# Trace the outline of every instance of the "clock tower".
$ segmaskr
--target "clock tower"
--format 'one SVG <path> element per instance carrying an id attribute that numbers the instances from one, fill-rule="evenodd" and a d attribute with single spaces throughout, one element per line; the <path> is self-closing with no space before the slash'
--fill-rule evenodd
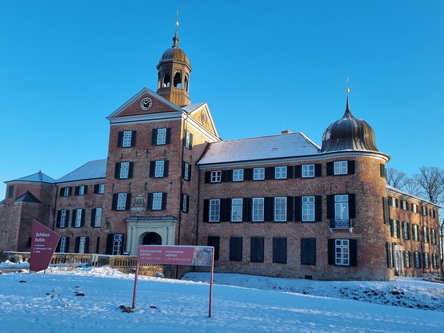
<path id="1" fill-rule="evenodd" d="M 189 58 L 182 49 L 178 47 L 179 40 L 177 28 L 176 27 L 176 32 L 173 38 L 173 46 L 165 51 L 161 57 L 157 66 L 158 72 L 158 84 L 157 93 L 171 102 L 182 107 L 192 104 L 189 98 L 189 81 L 191 69 Z"/>

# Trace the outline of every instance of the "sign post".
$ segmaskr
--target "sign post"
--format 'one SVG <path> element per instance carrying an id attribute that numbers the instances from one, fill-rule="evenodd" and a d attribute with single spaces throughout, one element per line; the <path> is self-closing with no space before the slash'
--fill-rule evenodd
<path id="1" fill-rule="evenodd" d="M 212 314 L 212 293 L 214 270 L 214 247 L 208 246 L 174 246 L 140 245 L 138 249 L 133 296 L 132 308 L 135 308 L 137 285 L 139 270 L 139 264 L 143 263 L 156 264 L 184 265 L 197 266 L 210 266 L 210 282 L 209 305 L 209 318 Z"/>
<path id="2" fill-rule="evenodd" d="M 47 269 L 50 263 L 52 256 L 59 241 L 60 235 L 33 219 L 32 226 L 31 251 L 30 256 L 30 270 L 35 272 Z"/>

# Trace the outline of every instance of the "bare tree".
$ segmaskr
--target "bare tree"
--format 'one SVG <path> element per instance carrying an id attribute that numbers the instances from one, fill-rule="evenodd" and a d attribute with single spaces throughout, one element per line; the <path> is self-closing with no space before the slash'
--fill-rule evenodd
<path id="1" fill-rule="evenodd" d="M 419 174 L 415 174 L 413 177 L 418 183 L 421 187 L 424 194 L 425 199 L 435 204 L 439 203 L 442 199 L 444 192 L 444 171 L 436 167 L 429 167 L 421 166 Z"/>
<path id="2" fill-rule="evenodd" d="M 422 188 L 421 187 L 417 180 L 411 177 L 407 177 L 403 190 L 409 194 L 417 197 L 421 197 L 423 194 Z"/>
<path id="3" fill-rule="evenodd" d="M 388 168 L 386 169 L 387 179 L 387 184 L 395 188 L 402 190 L 406 185 L 408 181 L 408 177 L 406 173 L 402 172 L 399 171 L 393 168 Z"/>

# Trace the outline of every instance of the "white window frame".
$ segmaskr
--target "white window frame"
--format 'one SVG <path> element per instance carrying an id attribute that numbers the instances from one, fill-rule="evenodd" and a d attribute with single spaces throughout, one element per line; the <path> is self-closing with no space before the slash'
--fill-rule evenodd
<path id="1" fill-rule="evenodd" d="M 422 214 L 423 216 L 427 216 L 427 207 L 423 206 L 422 207 Z"/>
<path id="2" fill-rule="evenodd" d="M 407 201 L 405 200 L 401 200 L 401 209 L 403 210 L 407 210 Z"/>
<path id="3" fill-rule="evenodd" d="M 424 226 L 423 227 L 423 242 L 425 243 L 429 243 L 429 235 L 428 228 Z"/>
<path id="4" fill-rule="evenodd" d="M 117 197 L 117 201 L 116 210 L 117 210 L 121 211 L 126 210 L 127 193 L 118 193 Z"/>
<path id="5" fill-rule="evenodd" d="M 287 197 L 275 197 L 274 200 L 274 221 L 279 222 L 283 222 L 287 221 Z"/>
<path id="6" fill-rule="evenodd" d="M 425 252 L 424 251 L 424 255 L 423 259 L 424 259 L 423 267 L 426 269 L 430 268 L 430 257 L 429 253 Z"/>
<path id="7" fill-rule="evenodd" d="M 244 179 L 244 169 L 234 169 L 233 172 L 233 181 L 243 181 Z"/>
<path id="8" fill-rule="evenodd" d="M 335 239 L 335 265 L 344 266 L 349 266 L 350 264 L 350 244 L 349 239 Z"/>
<path id="9" fill-rule="evenodd" d="M 122 147 L 127 148 L 127 147 L 131 147 L 132 137 L 132 131 L 123 131 L 122 140 Z"/>
<path id="10" fill-rule="evenodd" d="M 87 237 L 83 236 L 82 236 L 80 237 L 79 238 L 79 246 L 78 253 L 85 253 L 86 247 L 86 241 Z"/>
<path id="11" fill-rule="evenodd" d="M 219 222 L 220 220 L 220 199 L 210 199 L 209 204 L 209 222 Z"/>
<path id="12" fill-rule="evenodd" d="M 152 210 L 162 210 L 162 206 L 163 194 L 162 192 L 155 192 L 153 193 L 152 204 Z"/>
<path id="13" fill-rule="evenodd" d="M 184 180 L 185 180 L 189 181 L 190 179 L 190 173 L 191 173 L 190 169 L 191 165 L 189 163 L 185 162 L 184 163 Z"/>
<path id="14" fill-rule="evenodd" d="M 265 178 L 265 168 L 263 167 L 256 167 L 258 168 L 253 168 L 253 180 L 264 180 Z"/>
<path id="15" fill-rule="evenodd" d="M 221 182 L 222 171 L 220 170 L 214 170 L 216 171 L 211 171 L 211 177 L 210 182 L 212 183 Z"/>
<path id="16" fill-rule="evenodd" d="M 412 240 L 417 241 L 419 241 L 419 226 L 416 224 L 412 224 Z"/>
<path id="17" fill-rule="evenodd" d="M 158 130 L 157 128 L 156 145 L 164 145 L 166 144 L 167 128 L 159 128 Z"/>
<path id="18" fill-rule="evenodd" d="M 192 135 L 189 131 L 185 131 L 185 148 L 190 149 L 192 148 L 191 143 L 191 135 Z"/>
<path id="19" fill-rule="evenodd" d="M 262 197 L 260 198 L 252 198 L 252 221 L 255 222 L 263 222 L 264 220 L 264 198 Z"/>
<path id="20" fill-rule="evenodd" d="M 160 178 L 164 177 L 165 167 L 165 161 L 163 160 L 156 160 L 155 163 L 155 168 L 154 177 L 156 178 Z"/>
<path id="21" fill-rule="evenodd" d="M 98 194 L 104 194 L 105 190 L 105 184 L 101 183 L 102 184 L 98 184 Z"/>
<path id="22" fill-rule="evenodd" d="M 67 248 L 67 241 L 68 237 L 64 236 L 63 235 L 60 239 L 60 245 L 59 252 L 62 253 L 66 253 L 68 249 Z"/>
<path id="23" fill-rule="evenodd" d="M 69 193 L 70 187 L 65 187 L 64 190 L 63 196 L 66 197 L 70 196 L 69 195 Z"/>
<path id="24" fill-rule="evenodd" d="M 123 234 L 114 234 L 113 239 L 113 244 L 112 255 L 121 255 L 122 253 L 123 236 Z"/>
<path id="25" fill-rule="evenodd" d="M 333 165 L 334 165 L 334 170 L 333 174 L 336 175 L 344 175 L 348 174 L 348 161 L 335 161 Z"/>
<path id="26" fill-rule="evenodd" d="M 231 201 L 231 222 L 242 222 L 243 203 L 243 199 L 241 198 L 233 198 Z"/>
<path id="27" fill-rule="evenodd" d="M 306 165 L 302 165 L 302 169 L 301 176 L 303 178 L 313 178 L 315 175 L 315 165 L 313 164 L 304 164 Z"/>
<path id="28" fill-rule="evenodd" d="M 126 179 L 130 176 L 129 175 L 130 162 L 126 162 L 126 161 L 124 162 L 120 162 L 120 166 L 119 179 Z"/>
<path id="29" fill-rule="evenodd" d="M 80 228 L 81 226 L 83 211 L 83 209 L 79 208 L 75 210 L 76 212 L 74 227 L 76 228 Z"/>
<path id="30" fill-rule="evenodd" d="M 302 196 L 302 221 L 305 222 L 311 222 L 315 221 L 315 196 Z"/>
<path id="31" fill-rule="evenodd" d="M 182 212 L 188 212 L 188 208 L 187 210 L 189 203 L 189 196 L 186 194 L 182 194 Z"/>
<path id="32" fill-rule="evenodd" d="M 68 224 L 67 214 L 68 210 L 64 209 L 62 211 L 61 209 L 60 221 L 59 226 L 60 224 L 60 228 L 66 228 Z"/>
<path id="33" fill-rule="evenodd" d="M 411 252 L 409 251 L 404 251 L 404 259 L 405 267 L 407 268 L 411 268 Z"/>
<path id="34" fill-rule="evenodd" d="M 349 198 L 347 194 L 343 194 L 345 195 L 336 195 L 334 196 L 335 206 L 335 220 L 349 220 Z"/>
<path id="35" fill-rule="evenodd" d="M 410 233 L 409 232 L 409 223 L 404 221 L 402 223 L 403 235 L 403 239 L 405 240 L 409 240 Z"/>
<path id="36" fill-rule="evenodd" d="M 96 208 L 95 211 L 94 227 L 97 227 L 95 228 L 101 227 L 102 213 L 102 208 L 98 207 L 100 208 Z"/>
<path id="37" fill-rule="evenodd" d="M 287 166 L 276 166 L 275 169 L 275 179 L 287 179 Z"/>
<path id="38" fill-rule="evenodd" d="M 420 253 L 417 251 L 415 251 L 414 254 L 414 268 L 421 268 L 421 262 Z"/>
<path id="39" fill-rule="evenodd" d="M 418 213 L 418 205 L 416 204 L 412 204 L 412 212 L 414 213 Z"/>
<path id="40" fill-rule="evenodd" d="M 81 196 L 85 195 L 85 190 L 86 186 L 84 185 L 83 185 L 79 186 L 79 188 L 78 195 Z"/>

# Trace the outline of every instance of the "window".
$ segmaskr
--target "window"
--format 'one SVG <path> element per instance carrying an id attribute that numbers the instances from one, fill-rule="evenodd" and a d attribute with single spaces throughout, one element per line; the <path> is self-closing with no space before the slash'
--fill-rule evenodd
<path id="1" fill-rule="evenodd" d="M 91 221 L 91 226 L 95 228 L 99 228 L 101 227 L 102 213 L 102 208 L 94 208 L 93 210 L 92 208 Z"/>
<path id="2" fill-rule="evenodd" d="M 244 179 L 244 169 L 234 169 L 233 172 L 233 181 L 243 181 Z"/>
<path id="3" fill-rule="evenodd" d="M 211 199 L 209 205 L 209 222 L 219 222 L 220 220 L 220 199 Z"/>
<path id="4" fill-rule="evenodd" d="M 163 210 L 167 207 L 165 207 L 166 203 L 165 204 L 166 198 L 166 193 L 156 192 L 154 193 L 150 193 L 149 196 L 149 201 L 151 204 L 150 210 Z"/>
<path id="5" fill-rule="evenodd" d="M 265 178 L 265 168 L 254 168 L 253 171 L 253 180 L 264 180 Z"/>
<path id="6" fill-rule="evenodd" d="M 429 241 L 429 232 L 427 227 L 423 227 L 423 239 L 424 243 L 428 243 Z"/>
<path id="7" fill-rule="evenodd" d="M 63 235 L 60 239 L 59 246 L 59 251 L 56 252 L 67 253 L 69 250 L 69 238 L 64 236 Z"/>
<path id="8" fill-rule="evenodd" d="M 250 261 L 253 262 L 264 262 L 264 237 L 251 237 L 250 242 Z"/>
<path id="9" fill-rule="evenodd" d="M 287 166 L 277 166 L 279 167 L 275 167 L 275 179 L 286 179 L 287 177 Z"/>
<path id="10" fill-rule="evenodd" d="M 97 194 L 104 194 L 105 190 L 105 184 L 97 184 L 95 185 L 94 186 L 94 193 Z"/>
<path id="11" fill-rule="evenodd" d="M 73 215 L 72 224 L 71 226 L 75 228 L 79 228 L 84 226 L 84 210 L 82 209 L 77 209 L 73 210 Z"/>
<path id="12" fill-rule="evenodd" d="M 181 207 L 182 212 L 187 213 L 189 210 L 189 195 L 185 194 L 182 194 L 182 198 Z"/>
<path id="13" fill-rule="evenodd" d="M 68 226 L 69 216 L 70 211 L 65 209 L 63 210 L 59 210 L 58 212 L 57 223 L 57 227 L 61 228 L 65 228 Z"/>
<path id="14" fill-rule="evenodd" d="M 221 176 L 222 172 L 219 170 L 215 171 L 211 171 L 211 183 L 220 182 L 221 182 Z"/>
<path id="15" fill-rule="evenodd" d="M 391 237 L 398 238 L 400 238 L 400 228 L 399 221 L 397 220 L 390 219 L 391 235 Z"/>
<path id="16" fill-rule="evenodd" d="M 334 169 L 333 174 L 336 175 L 344 175 L 348 174 L 348 161 L 335 161 L 333 164 Z"/>
<path id="17" fill-rule="evenodd" d="M 162 145 L 169 144 L 170 142 L 170 132 L 171 132 L 170 128 L 160 128 L 158 129 L 153 129 L 152 136 L 152 144 L 155 145 Z"/>
<path id="18" fill-rule="evenodd" d="M 419 232 L 418 225 L 414 224 L 412 224 L 412 239 L 415 241 L 419 241 Z"/>
<path id="19" fill-rule="evenodd" d="M 275 263 L 281 263 L 286 264 L 287 262 L 287 238 L 285 237 L 274 237 L 273 240 L 273 252 L 272 257 L 273 255 L 272 262 Z"/>
<path id="20" fill-rule="evenodd" d="M 183 164 L 182 168 L 183 168 L 182 172 L 182 176 L 184 180 L 189 181 L 191 180 L 191 165 L 189 163 L 185 162 L 183 162 Z"/>
<path id="21" fill-rule="evenodd" d="M 126 162 L 120 162 L 115 164 L 115 179 L 125 179 L 132 178 L 133 168 L 133 166 L 134 162 L 130 162 L 124 161 Z"/>
<path id="22" fill-rule="evenodd" d="M 72 193 L 72 187 L 64 187 L 60 189 L 60 196 L 65 197 L 67 197 L 71 195 Z"/>
<path id="23" fill-rule="evenodd" d="M 399 203 L 398 199 L 394 198 L 389 196 L 388 198 L 389 202 L 389 205 L 396 208 L 398 207 Z"/>
<path id="24" fill-rule="evenodd" d="M 313 164 L 308 164 L 306 165 L 302 165 L 302 178 L 310 178 L 315 176 L 315 165 Z"/>
<path id="25" fill-rule="evenodd" d="M 127 130 L 129 131 L 122 131 L 118 133 L 118 147 L 128 148 L 129 147 L 133 147 L 135 144 L 136 131 L 131 131 Z"/>
<path id="26" fill-rule="evenodd" d="M 346 266 L 350 265 L 349 239 L 336 239 L 335 242 L 335 265 L 341 265 Z"/>
<path id="27" fill-rule="evenodd" d="M 107 254 L 116 255 L 121 255 L 123 251 L 123 245 L 124 235 L 122 234 L 112 234 L 107 237 L 111 237 L 111 242 L 109 238 L 108 239 L 109 244 L 111 248 L 110 249 Z"/>
<path id="28" fill-rule="evenodd" d="M 125 210 L 129 209 L 131 197 L 131 193 L 114 193 L 113 195 L 112 208 L 114 210 Z"/>
<path id="29" fill-rule="evenodd" d="M 80 196 L 86 195 L 87 193 L 87 186 L 83 185 L 81 186 L 79 186 L 75 187 L 75 195 Z"/>
<path id="30" fill-rule="evenodd" d="M 421 262 L 420 253 L 418 252 L 414 252 L 414 267 L 417 268 L 421 268 Z"/>
<path id="31" fill-rule="evenodd" d="M 348 195 L 334 195 L 335 207 L 335 219 L 336 221 L 340 221 L 349 220 L 349 208 Z"/>
<path id="32" fill-rule="evenodd" d="M 263 222 L 264 220 L 264 198 L 253 198 L 252 201 L 252 221 L 255 222 Z"/>
<path id="33" fill-rule="evenodd" d="M 401 200 L 401 209 L 404 210 L 409 210 L 408 203 L 407 201 L 403 200 Z"/>
<path id="34" fill-rule="evenodd" d="M 8 188 L 8 193 L 7 197 L 9 198 L 13 198 L 14 188 L 14 186 L 13 185 L 9 185 Z"/>
<path id="35" fill-rule="evenodd" d="M 75 248 L 76 246 L 75 252 L 78 253 L 87 253 L 88 251 L 88 237 L 87 237 L 81 236 L 83 237 L 77 237 L 76 239 L 76 243 Z"/>
<path id="36" fill-rule="evenodd" d="M 427 216 L 427 207 L 423 206 L 421 207 L 422 209 L 422 214 L 423 216 Z"/>
<path id="37" fill-rule="evenodd" d="M 185 148 L 190 149 L 192 149 L 193 139 L 193 134 L 185 130 L 184 144 Z"/>
<path id="38" fill-rule="evenodd" d="M 430 266 L 430 258 L 429 253 L 425 253 L 423 254 L 424 258 L 424 265 L 423 263 L 424 268 L 428 269 Z"/>
<path id="39" fill-rule="evenodd" d="M 301 241 L 301 264 L 304 265 L 316 265 L 316 239 L 314 238 L 302 238 Z"/>
<path id="40" fill-rule="evenodd" d="M 416 204 L 411 204 L 411 211 L 414 213 L 418 213 L 418 205 Z"/>
<path id="41" fill-rule="evenodd" d="M 231 204 L 232 202 L 231 213 L 231 221 L 234 222 L 241 222 L 242 220 L 243 200 L 242 198 L 233 198 Z"/>
<path id="42" fill-rule="evenodd" d="M 434 209 L 430 209 L 430 215 L 432 218 L 436 218 L 436 211 Z"/>
<path id="43" fill-rule="evenodd" d="M 411 258 L 410 251 L 404 251 L 404 264 L 405 268 L 411 268 Z"/>
<path id="44" fill-rule="evenodd" d="M 436 230 L 432 228 L 431 231 L 431 243 L 434 245 L 438 244 L 437 243 Z"/>
<path id="45" fill-rule="evenodd" d="M 409 240 L 410 238 L 410 224 L 408 222 L 404 222 L 402 223 L 403 227 L 403 239 L 405 240 Z"/>
<path id="46" fill-rule="evenodd" d="M 438 269 L 439 267 L 438 255 L 436 254 L 432 254 L 432 266 L 434 269 Z"/>
<path id="47" fill-rule="evenodd" d="M 274 221 L 279 222 L 283 222 L 287 220 L 287 197 L 275 197 L 274 200 Z"/>
<path id="48" fill-rule="evenodd" d="M 229 260 L 232 261 L 242 261 L 242 253 L 243 241 L 243 237 L 230 237 L 230 249 Z"/>
<path id="49" fill-rule="evenodd" d="M 303 196 L 302 199 L 302 220 L 303 222 L 310 221 L 315 221 L 315 197 L 313 196 Z"/>
<path id="50" fill-rule="evenodd" d="M 154 177 L 163 177 L 164 175 L 164 169 L 165 161 L 161 160 L 157 160 L 159 161 L 154 161 L 155 163 L 155 168 Z"/>

